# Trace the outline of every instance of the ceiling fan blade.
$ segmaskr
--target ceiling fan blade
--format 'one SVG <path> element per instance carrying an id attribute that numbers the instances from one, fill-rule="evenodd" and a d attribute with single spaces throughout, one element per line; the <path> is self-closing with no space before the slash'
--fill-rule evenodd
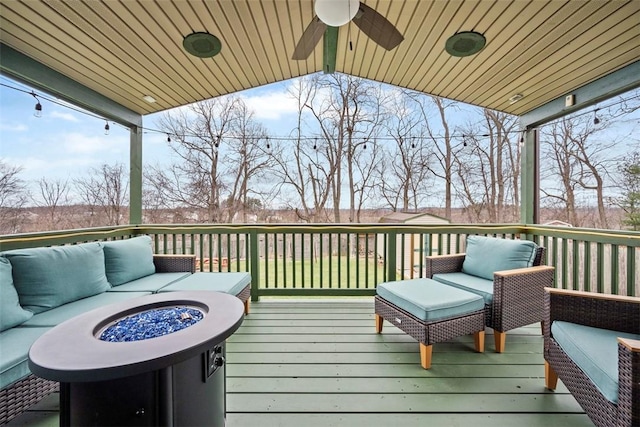
<path id="1" fill-rule="evenodd" d="M 354 18 L 353 21 L 366 35 L 376 43 L 387 50 L 392 50 L 402 42 L 404 38 L 400 32 L 383 16 L 372 8 L 361 2 L 360 1 L 359 11 Z"/>
<path id="2" fill-rule="evenodd" d="M 327 25 L 320 20 L 316 15 L 314 17 L 305 30 L 297 44 L 292 57 L 293 60 L 304 60 L 308 58 L 322 37 L 327 27 Z"/>

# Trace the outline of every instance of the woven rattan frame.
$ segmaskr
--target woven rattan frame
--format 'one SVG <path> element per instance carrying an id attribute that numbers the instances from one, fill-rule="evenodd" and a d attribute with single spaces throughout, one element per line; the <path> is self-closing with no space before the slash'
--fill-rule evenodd
<path id="1" fill-rule="evenodd" d="M 10 385 L 0 391 L 0 425 L 4 425 L 49 394 L 59 390 L 59 383 L 40 378 L 30 374 L 29 376 Z"/>
<path id="2" fill-rule="evenodd" d="M 500 272 L 494 275 L 493 302 L 485 306 L 485 324 L 496 331 L 505 332 L 513 329 L 542 321 L 544 313 L 543 293 L 545 287 L 553 286 L 554 278 L 554 269 L 550 267 L 543 267 L 545 247 L 538 247 L 534 259 L 534 267 Z M 458 254 L 426 257 L 426 278 L 432 278 L 434 274 L 461 272 L 465 254 Z"/>
<path id="3" fill-rule="evenodd" d="M 608 401 L 586 375 L 561 348 L 551 334 L 551 325 L 553 321 L 560 320 L 605 329 L 634 333 L 640 333 L 640 302 L 627 301 L 579 292 L 565 293 L 545 292 L 544 353 L 545 359 L 582 407 L 596 426 L 640 426 L 640 352 L 635 352 L 618 343 L 618 355 L 619 385 L 617 405 Z"/>
<path id="4" fill-rule="evenodd" d="M 433 321 L 424 321 L 403 310 L 379 296 L 376 295 L 374 305 L 375 309 L 375 313 L 394 325 L 421 343 L 428 345 L 449 340 L 464 335 L 472 334 L 480 331 L 484 331 L 484 310 L 479 310 L 455 317 L 440 319 Z"/>
<path id="5" fill-rule="evenodd" d="M 236 295 L 243 303 L 249 299 L 251 295 L 250 293 L 251 289 L 250 283 L 249 285 L 248 285 Z"/>
<path id="6" fill-rule="evenodd" d="M 153 260 L 157 273 L 180 272 L 186 272 L 195 273 L 196 267 L 196 259 L 195 255 L 154 255 Z"/>

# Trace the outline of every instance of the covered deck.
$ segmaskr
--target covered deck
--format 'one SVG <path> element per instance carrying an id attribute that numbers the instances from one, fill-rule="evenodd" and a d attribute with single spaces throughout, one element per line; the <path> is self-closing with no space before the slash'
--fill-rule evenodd
<path id="1" fill-rule="evenodd" d="M 429 372 L 421 368 L 417 342 L 385 321 L 382 335 L 375 334 L 372 296 L 348 299 L 342 298 L 265 298 L 255 303 L 240 329 L 229 339 L 227 350 L 227 423 L 229 427 L 252 426 L 382 426 L 386 425 L 509 426 L 592 426 L 591 422 L 562 384 L 554 393 L 545 389 L 540 324 L 509 331 L 505 354 L 494 353 L 492 337 L 488 336 L 485 354 L 475 353 L 471 336 L 434 345 L 433 365 Z M 12 426 L 58 426 L 57 397 L 55 393 L 7 425 Z"/>

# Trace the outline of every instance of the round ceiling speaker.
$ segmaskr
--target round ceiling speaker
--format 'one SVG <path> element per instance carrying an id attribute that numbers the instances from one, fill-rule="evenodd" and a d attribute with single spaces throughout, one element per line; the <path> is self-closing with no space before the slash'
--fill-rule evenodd
<path id="1" fill-rule="evenodd" d="M 352 20 L 358 12 L 360 3 L 359 0 L 315 0 L 315 13 L 321 21 L 330 26 L 339 27 L 346 24 Z"/>
<path id="2" fill-rule="evenodd" d="M 486 39 L 482 34 L 475 32 L 459 32 L 450 37 L 446 40 L 445 50 L 451 55 L 457 57 L 463 57 L 475 54 L 482 50 L 486 44 Z"/>
<path id="3" fill-rule="evenodd" d="M 202 58 L 208 58 L 217 55 L 221 50 L 222 45 L 219 39 L 215 36 L 206 32 L 194 32 L 184 37 L 183 42 L 183 46 L 186 51 L 192 55 Z"/>

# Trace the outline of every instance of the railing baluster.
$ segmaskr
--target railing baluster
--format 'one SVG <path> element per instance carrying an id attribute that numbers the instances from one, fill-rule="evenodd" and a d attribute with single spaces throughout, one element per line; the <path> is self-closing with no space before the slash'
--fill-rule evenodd
<path id="1" fill-rule="evenodd" d="M 636 271 L 635 248 L 631 246 L 627 246 L 627 269 L 626 292 L 626 296 L 635 296 L 636 281 L 636 276 L 635 278 Z"/>
<path id="2" fill-rule="evenodd" d="M 611 255 L 610 259 L 611 267 L 611 277 L 610 275 L 611 283 L 611 293 L 619 296 L 619 245 L 613 244 L 611 246 Z"/>
<path id="3" fill-rule="evenodd" d="M 583 244 L 584 252 L 584 256 L 582 265 L 583 273 L 583 289 L 586 291 L 591 291 L 591 243 L 586 240 Z"/>

